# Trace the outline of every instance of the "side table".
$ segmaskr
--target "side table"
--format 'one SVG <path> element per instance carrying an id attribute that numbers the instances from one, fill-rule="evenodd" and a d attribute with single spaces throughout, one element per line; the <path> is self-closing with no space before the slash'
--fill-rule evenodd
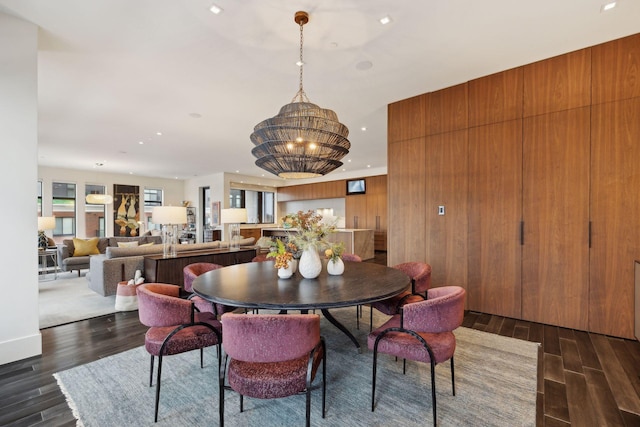
<path id="1" fill-rule="evenodd" d="M 41 271 L 45 277 L 47 273 L 47 263 L 48 257 L 52 259 L 54 263 L 54 280 L 57 280 L 58 264 L 58 253 L 57 249 L 46 249 L 42 250 L 38 249 L 39 267 L 39 276 Z"/>

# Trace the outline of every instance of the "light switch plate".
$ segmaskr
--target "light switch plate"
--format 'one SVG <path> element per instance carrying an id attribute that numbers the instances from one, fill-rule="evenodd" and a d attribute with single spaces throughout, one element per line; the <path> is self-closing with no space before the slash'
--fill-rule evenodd
<path id="1" fill-rule="evenodd" d="M 442 215 L 441 216 L 445 215 L 445 207 L 444 205 L 440 205 L 439 207 L 438 205 L 438 215 Z"/>

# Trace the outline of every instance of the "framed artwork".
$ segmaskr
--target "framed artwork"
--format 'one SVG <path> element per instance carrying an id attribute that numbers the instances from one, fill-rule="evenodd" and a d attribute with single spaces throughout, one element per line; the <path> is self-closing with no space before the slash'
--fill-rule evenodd
<path id="1" fill-rule="evenodd" d="M 211 226 L 215 227 L 216 226 L 220 225 L 220 201 L 214 201 L 216 202 L 212 202 L 211 215 Z"/>
<path id="2" fill-rule="evenodd" d="M 140 207 L 139 194 L 139 186 L 124 185 L 114 184 L 113 202 L 114 210 L 114 236 L 137 236 L 140 224 L 140 216 L 139 211 Z"/>

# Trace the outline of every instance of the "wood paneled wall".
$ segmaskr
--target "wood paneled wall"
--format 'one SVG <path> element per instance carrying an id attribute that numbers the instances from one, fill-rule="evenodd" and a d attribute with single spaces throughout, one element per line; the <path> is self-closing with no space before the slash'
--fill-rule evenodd
<path id="1" fill-rule="evenodd" d="M 639 34 L 495 74 L 388 105 L 389 265 L 414 260 L 429 262 L 433 268 L 432 285 L 457 284 L 468 289 L 468 308 L 488 313 L 629 338 L 633 338 L 633 264 L 640 254 L 640 51 Z M 445 215 L 438 215 L 438 206 L 445 206 Z"/>

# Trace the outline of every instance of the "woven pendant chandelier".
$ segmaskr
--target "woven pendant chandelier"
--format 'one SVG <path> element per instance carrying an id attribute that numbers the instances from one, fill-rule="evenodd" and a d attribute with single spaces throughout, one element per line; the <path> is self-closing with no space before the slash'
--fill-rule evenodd
<path id="1" fill-rule="evenodd" d="M 251 152 L 257 159 L 255 164 L 266 171 L 283 178 L 292 179 L 310 178 L 324 175 L 342 166 L 341 160 L 349 151 L 348 128 L 338 121 L 336 113 L 331 110 L 321 108 L 317 105 L 310 103 L 303 89 L 303 26 L 309 21 L 309 15 L 303 11 L 297 11 L 293 19 L 300 27 L 299 90 L 290 103 L 281 108 L 279 114 L 256 125 L 250 137 L 255 146 Z"/>

